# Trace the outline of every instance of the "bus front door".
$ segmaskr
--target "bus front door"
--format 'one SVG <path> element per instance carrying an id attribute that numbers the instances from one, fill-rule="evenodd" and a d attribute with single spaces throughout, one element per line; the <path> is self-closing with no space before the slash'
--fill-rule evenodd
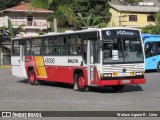
<path id="1" fill-rule="evenodd" d="M 21 76 L 19 77 L 27 78 L 27 76 L 25 68 L 25 58 L 24 53 L 25 49 L 25 45 L 26 44 L 22 43 L 20 45 L 20 60 L 19 61 L 20 65 L 20 69 L 21 73 L 20 72 Z"/>
<path id="2" fill-rule="evenodd" d="M 95 43 L 94 39 L 90 40 L 88 40 L 87 45 L 87 64 L 88 78 L 88 85 L 93 85 L 97 84 L 97 81 L 95 76 L 96 70 L 95 72 L 96 68 L 95 70 L 96 67 L 94 59 L 94 55 L 95 49 L 94 44 L 95 46 L 94 42 Z"/>

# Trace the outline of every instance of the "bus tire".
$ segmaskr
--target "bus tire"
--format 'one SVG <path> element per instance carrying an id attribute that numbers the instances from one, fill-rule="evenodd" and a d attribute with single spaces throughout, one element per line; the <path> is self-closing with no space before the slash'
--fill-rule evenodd
<path id="1" fill-rule="evenodd" d="M 160 62 L 158 62 L 157 68 L 157 72 L 160 72 Z"/>
<path id="2" fill-rule="evenodd" d="M 29 84 L 34 85 L 38 85 L 38 81 L 36 79 L 36 74 L 34 70 L 30 70 L 32 71 L 29 71 L 28 77 L 29 81 Z"/>
<path id="3" fill-rule="evenodd" d="M 78 90 L 82 92 L 89 90 L 88 89 L 87 85 L 86 87 L 86 82 L 84 76 L 82 74 L 78 75 L 78 76 L 76 84 L 77 83 Z"/>
<path id="4" fill-rule="evenodd" d="M 124 87 L 124 85 L 119 85 L 117 86 L 112 86 L 112 89 L 115 91 L 121 91 Z"/>

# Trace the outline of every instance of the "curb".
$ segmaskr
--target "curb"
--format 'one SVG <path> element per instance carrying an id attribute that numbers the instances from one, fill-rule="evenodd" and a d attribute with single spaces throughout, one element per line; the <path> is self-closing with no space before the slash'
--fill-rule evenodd
<path id="1" fill-rule="evenodd" d="M 11 66 L 9 65 L 5 65 L 7 66 L 0 66 L 0 68 L 11 68 Z"/>

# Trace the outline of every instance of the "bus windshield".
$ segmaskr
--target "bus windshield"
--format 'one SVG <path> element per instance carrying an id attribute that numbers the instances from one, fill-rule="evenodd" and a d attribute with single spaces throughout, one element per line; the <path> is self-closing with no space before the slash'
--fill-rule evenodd
<path id="1" fill-rule="evenodd" d="M 119 37 L 121 38 L 105 38 L 103 44 L 103 62 L 104 64 L 111 63 L 124 63 L 139 62 L 143 62 L 143 54 L 142 47 L 141 43 L 140 38 L 124 37 L 126 38 Z"/>

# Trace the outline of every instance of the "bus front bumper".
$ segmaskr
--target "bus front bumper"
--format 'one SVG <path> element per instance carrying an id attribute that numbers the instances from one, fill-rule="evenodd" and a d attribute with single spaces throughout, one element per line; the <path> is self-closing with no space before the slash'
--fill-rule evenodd
<path id="1" fill-rule="evenodd" d="M 113 80 L 115 79 L 109 80 L 99 80 L 98 85 L 99 86 L 110 86 L 123 85 L 137 84 L 145 84 L 146 83 L 146 79 L 144 78 L 138 78 L 136 79 L 122 79 L 116 80 L 118 79 Z"/>

